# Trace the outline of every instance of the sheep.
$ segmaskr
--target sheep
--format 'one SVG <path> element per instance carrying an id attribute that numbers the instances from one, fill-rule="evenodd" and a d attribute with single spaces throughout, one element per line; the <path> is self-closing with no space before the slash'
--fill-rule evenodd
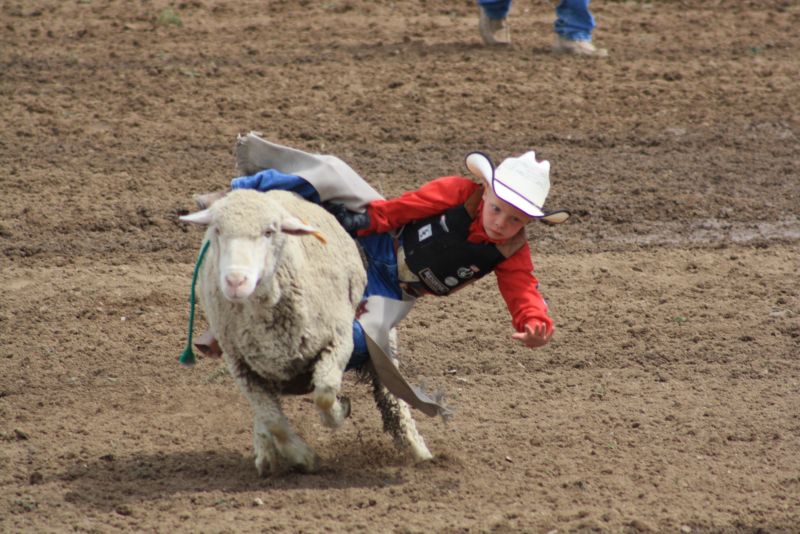
<path id="1" fill-rule="evenodd" d="M 352 324 L 366 284 L 366 274 L 357 246 L 332 215 L 322 208 L 290 192 L 235 190 L 203 211 L 180 217 L 182 221 L 209 226 L 204 237 L 210 246 L 198 273 L 201 304 L 224 355 L 229 370 L 253 408 L 255 466 L 260 476 L 278 473 L 288 467 L 308 472 L 316 470 L 319 458 L 293 429 L 280 407 L 280 395 L 311 393 L 325 427 L 338 428 L 350 412 L 350 402 L 339 396 L 344 370 L 353 349 Z M 420 460 L 433 458 L 416 429 L 406 404 L 393 397 L 373 375 L 374 396 L 383 417 L 384 429 L 392 433 L 398 446 L 410 446 L 415 457 Z"/>

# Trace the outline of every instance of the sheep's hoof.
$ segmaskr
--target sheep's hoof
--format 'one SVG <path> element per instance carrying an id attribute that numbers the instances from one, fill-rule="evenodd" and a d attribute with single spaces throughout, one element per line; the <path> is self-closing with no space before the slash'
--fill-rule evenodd
<path id="1" fill-rule="evenodd" d="M 416 462 L 423 462 L 432 460 L 434 457 L 432 453 L 428 450 L 427 446 L 423 443 L 421 444 L 415 443 L 410 446 L 412 455 Z"/>
<path id="2" fill-rule="evenodd" d="M 337 428 L 341 426 L 344 421 L 351 414 L 351 405 L 350 400 L 346 397 L 338 397 L 330 392 L 315 396 L 315 403 L 318 408 L 323 424 L 330 428 Z"/>
<path id="3" fill-rule="evenodd" d="M 292 470 L 305 473 L 311 473 L 317 470 L 319 462 L 317 455 L 314 452 L 307 444 L 299 442 L 283 451 L 283 455 L 289 464 Z"/>
<path id="4" fill-rule="evenodd" d="M 302 473 L 312 473 L 317 471 L 319 464 L 319 460 L 316 455 L 312 455 L 311 457 L 302 462 L 296 463 L 291 466 L 292 470 Z"/>
<path id="5" fill-rule="evenodd" d="M 257 455 L 255 462 L 255 466 L 259 476 L 263 478 L 273 474 L 277 473 L 278 469 L 278 465 L 274 458 L 270 458 L 266 455 Z"/>

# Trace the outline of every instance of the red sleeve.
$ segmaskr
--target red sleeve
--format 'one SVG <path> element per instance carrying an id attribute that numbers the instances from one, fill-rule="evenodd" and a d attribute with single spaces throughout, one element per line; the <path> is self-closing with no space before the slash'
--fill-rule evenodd
<path id="1" fill-rule="evenodd" d="M 529 245 L 525 243 L 523 247 L 496 267 L 495 272 L 499 289 L 512 316 L 512 324 L 518 332 L 524 331 L 524 325 L 529 324 L 535 326 L 540 323 L 546 324 L 548 332 L 552 331 L 553 323 L 547 312 L 548 307 L 538 290 L 538 282 L 534 275 Z"/>
<path id="2" fill-rule="evenodd" d="M 450 176 L 436 179 L 423 185 L 418 190 L 407 192 L 394 199 L 373 201 L 367 208 L 370 219 L 370 227 L 358 233 L 362 235 L 386 232 L 400 227 L 409 222 L 440 213 L 449 208 L 463 203 L 479 185 L 468 178 L 457 176 Z"/>

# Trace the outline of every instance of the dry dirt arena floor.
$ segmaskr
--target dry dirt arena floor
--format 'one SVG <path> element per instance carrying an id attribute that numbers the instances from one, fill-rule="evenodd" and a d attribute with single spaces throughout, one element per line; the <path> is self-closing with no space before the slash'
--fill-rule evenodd
<path id="1" fill-rule="evenodd" d="M 472 0 L 190 1 L 134 0 L 0 0 L 0 532 L 217 532 L 560 533 L 569 532 L 800 533 L 800 4 L 790 0 L 593 1 L 597 44 L 611 50 L 609 59 L 591 60 L 551 55 L 553 3 L 516 0 L 511 15 L 514 46 L 489 50 L 480 43 Z M 436 460 L 418 466 L 384 434 L 367 386 L 347 377 L 345 391 L 353 400 L 353 415 L 338 432 L 323 428 L 307 396 L 286 399 L 289 418 L 322 457 L 319 473 L 258 478 L 253 464 L 250 409 L 219 360 L 203 359 L 191 370 L 176 363 L 186 340 L 190 281 L 202 233 L 176 219 L 194 209 L 192 194 L 224 187 L 234 175 L 232 149 L 237 133 L 254 130 L 284 145 L 340 156 L 389 197 L 441 175 L 464 174 L 463 156 L 480 149 L 499 159 L 531 148 L 552 163 L 549 208 L 571 208 L 574 220 L 557 228 L 533 223 L 528 229 L 537 274 L 558 330 L 549 346 L 533 351 L 514 345 L 509 317 L 491 276 L 450 298 L 422 300 L 400 328 L 403 368 L 412 381 L 444 390 L 457 415 L 450 423 L 415 415 Z"/>

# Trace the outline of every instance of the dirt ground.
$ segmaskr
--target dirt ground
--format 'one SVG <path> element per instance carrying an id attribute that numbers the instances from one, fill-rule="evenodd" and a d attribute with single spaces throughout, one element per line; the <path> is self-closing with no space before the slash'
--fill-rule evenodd
<path id="1" fill-rule="evenodd" d="M 554 532 L 800 532 L 800 36 L 800 4 L 789 0 L 593 2 L 597 43 L 611 51 L 607 61 L 551 56 L 553 3 L 517 0 L 511 14 L 514 46 L 487 50 L 480 43 L 472 0 L 192 1 L 13 0 L 0 4 L 0 532 L 394 532 L 399 533 Z M 400 328 L 403 366 L 411 380 L 444 390 L 457 415 L 449 425 L 417 413 L 417 423 L 436 459 L 418 466 L 383 433 L 367 387 L 347 378 L 354 414 L 338 432 L 323 428 L 307 397 L 287 398 L 286 413 L 323 459 L 320 472 L 259 479 L 253 466 L 250 408 L 218 360 L 203 359 L 191 370 L 176 363 L 187 335 L 189 285 L 202 232 L 176 220 L 193 209 L 192 194 L 221 188 L 232 178 L 235 135 L 252 130 L 283 144 L 342 157 L 389 197 L 437 176 L 466 173 L 462 158 L 470 150 L 484 150 L 498 159 L 529 149 L 552 163 L 549 207 L 572 209 L 575 219 L 557 229 L 534 223 L 529 231 L 536 269 L 558 331 L 549 346 L 531 352 L 512 343 L 509 317 L 491 276 L 448 299 L 423 299 Z"/>

